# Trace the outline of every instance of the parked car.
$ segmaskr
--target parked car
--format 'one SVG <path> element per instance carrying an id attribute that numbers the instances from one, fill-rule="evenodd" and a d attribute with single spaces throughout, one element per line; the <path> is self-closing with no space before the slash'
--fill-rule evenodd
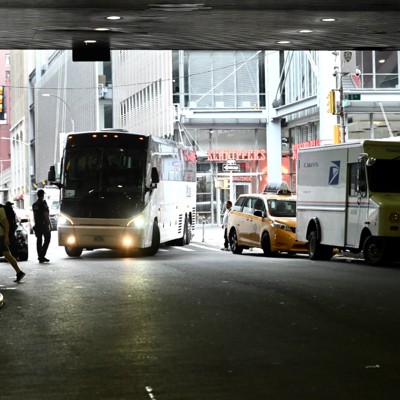
<path id="1" fill-rule="evenodd" d="M 26 231 L 26 232 L 33 233 L 32 226 L 33 228 L 33 221 L 31 218 L 31 212 L 28 210 L 17 208 L 15 206 L 14 210 L 18 220 L 23 226 Z"/>
<path id="2" fill-rule="evenodd" d="M 28 260 L 28 254 L 29 256 L 28 247 L 28 231 L 24 228 L 23 223 L 26 223 L 26 219 L 23 219 L 18 223 L 17 228 L 15 233 L 16 241 L 16 254 L 14 254 L 14 257 L 16 257 L 18 261 L 24 261 Z"/>
<path id="3" fill-rule="evenodd" d="M 228 228 L 228 234 L 231 250 L 235 254 L 241 254 L 244 249 L 257 248 L 261 248 L 266 256 L 272 256 L 278 252 L 297 253 L 307 253 L 307 243 L 296 241 L 296 196 L 289 191 L 284 191 L 283 194 L 272 194 L 268 193 L 260 194 L 245 194 L 240 196 L 233 207 L 229 217 Z"/>
<path id="4" fill-rule="evenodd" d="M 11 250 L 14 257 L 19 261 L 27 261 L 28 259 L 28 233 L 22 224 L 26 224 L 27 220 L 26 219 L 22 219 L 22 220 L 18 222 L 17 227 L 15 233 L 16 243 L 15 241 L 16 246 L 15 250 L 13 249 L 9 249 Z"/>
<path id="5" fill-rule="evenodd" d="M 53 230 L 57 230 L 58 222 L 59 215 L 60 209 L 59 201 L 52 201 L 50 205 L 49 206 L 49 216 L 51 224 L 51 229 Z"/>

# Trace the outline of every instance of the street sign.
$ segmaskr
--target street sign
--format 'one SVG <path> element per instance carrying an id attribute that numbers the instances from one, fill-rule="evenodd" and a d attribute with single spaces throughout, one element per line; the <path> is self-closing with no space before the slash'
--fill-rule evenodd
<path id="1" fill-rule="evenodd" d="M 222 166 L 223 171 L 239 171 L 240 167 L 239 165 L 235 164 L 223 164 L 223 168 Z"/>
<path id="2" fill-rule="evenodd" d="M 361 100 L 361 94 L 357 93 L 352 93 L 354 94 L 346 94 L 345 96 L 347 100 Z"/>

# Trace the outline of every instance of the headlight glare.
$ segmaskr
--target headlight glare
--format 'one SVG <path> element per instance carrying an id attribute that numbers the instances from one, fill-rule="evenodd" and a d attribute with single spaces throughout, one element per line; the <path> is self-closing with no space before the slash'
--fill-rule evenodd
<path id="1" fill-rule="evenodd" d="M 138 215 L 140 216 L 137 216 L 131 220 L 129 221 L 128 226 L 133 226 L 139 228 L 143 227 L 144 225 L 144 219 L 142 215 Z"/>
<path id="2" fill-rule="evenodd" d="M 61 225 L 68 226 L 72 226 L 73 224 L 72 220 L 65 215 L 63 214 L 59 214 L 58 220 L 58 224 Z"/>

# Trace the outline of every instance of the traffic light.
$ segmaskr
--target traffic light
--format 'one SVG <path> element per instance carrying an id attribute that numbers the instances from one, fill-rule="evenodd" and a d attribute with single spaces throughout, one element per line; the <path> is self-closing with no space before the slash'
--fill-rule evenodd
<path id="1" fill-rule="evenodd" d="M 4 87 L 0 85 L 0 114 L 1 114 L 5 111 L 4 108 Z"/>
<path id="2" fill-rule="evenodd" d="M 335 94 L 335 90 L 331 89 L 327 97 L 328 100 L 327 105 L 328 107 L 327 112 L 332 114 L 336 114 L 336 103 Z"/>
<path id="3" fill-rule="evenodd" d="M 338 144 L 341 143 L 341 126 L 339 124 L 335 124 L 333 128 L 333 142 L 334 144 Z"/>

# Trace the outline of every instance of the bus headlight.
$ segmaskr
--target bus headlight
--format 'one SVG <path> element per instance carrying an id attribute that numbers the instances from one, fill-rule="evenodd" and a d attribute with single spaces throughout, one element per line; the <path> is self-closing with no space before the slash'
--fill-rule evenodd
<path id="1" fill-rule="evenodd" d="M 75 235 L 69 235 L 66 240 L 66 243 L 70 246 L 72 246 L 76 244 L 76 239 Z"/>
<path id="2" fill-rule="evenodd" d="M 133 226 L 139 228 L 143 227 L 144 225 L 144 219 L 142 215 L 140 215 L 134 218 L 130 221 L 128 222 L 128 226 Z"/>
<path id="3" fill-rule="evenodd" d="M 131 237 L 127 235 L 125 235 L 122 240 L 122 243 L 123 247 L 128 248 L 132 247 L 133 245 L 133 241 L 132 237 Z"/>
<path id="4" fill-rule="evenodd" d="M 74 225 L 73 224 L 72 220 L 65 215 L 63 214 L 59 214 L 58 221 L 58 225 L 70 226 Z"/>

